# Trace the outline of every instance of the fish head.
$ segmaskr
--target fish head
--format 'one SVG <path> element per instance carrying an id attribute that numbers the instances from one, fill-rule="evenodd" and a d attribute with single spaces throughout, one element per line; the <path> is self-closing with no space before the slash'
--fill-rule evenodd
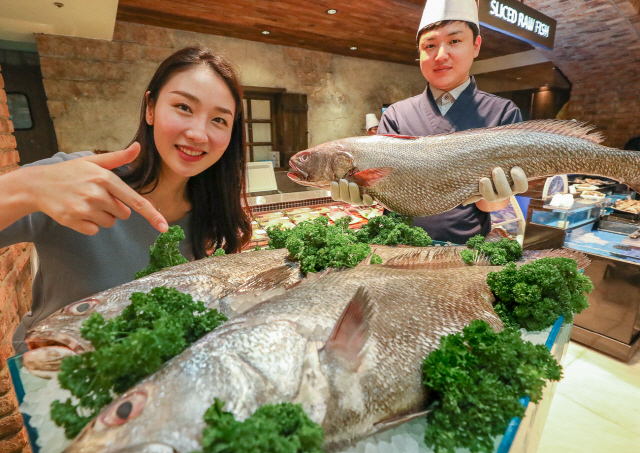
<path id="1" fill-rule="evenodd" d="M 222 410 L 232 412 L 237 419 L 244 420 L 265 402 L 265 387 L 259 374 L 255 372 L 239 357 L 233 354 L 212 355 L 212 349 L 208 348 L 205 337 L 184 352 L 164 364 L 162 368 L 120 396 L 95 417 L 74 440 L 64 453 L 123 453 L 136 452 L 186 453 L 202 449 L 202 432 L 205 427 L 204 416 L 217 397 L 226 403 Z"/>
<path id="2" fill-rule="evenodd" d="M 63 358 L 93 350 L 92 344 L 81 336 L 80 331 L 82 324 L 93 312 L 100 312 L 100 307 L 105 301 L 101 295 L 95 295 L 70 304 L 59 310 L 34 326 L 28 331 L 25 338 L 29 351 L 23 355 L 23 364 L 32 374 L 46 378 L 50 378 L 55 375 L 60 368 L 60 364 Z"/>
<path id="3" fill-rule="evenodd" d="M 346 177 L 355 170 L 354 157 L 345 148 L 343 140 L 336 140 L 297 153 L 290 159 L 289 164 L 294 171 L 288 173 L 289 178 L 298 183 L 304 185 L 324 188 L 328 189 L 330 183 Z"/>

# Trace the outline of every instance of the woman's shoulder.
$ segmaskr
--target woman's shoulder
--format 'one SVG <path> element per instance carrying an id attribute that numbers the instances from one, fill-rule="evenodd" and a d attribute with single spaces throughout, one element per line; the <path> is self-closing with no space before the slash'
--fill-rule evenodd
<path id="1" fill-rule="evenodd" d="M 25 167 L 30 166 L 47 165 L 59 163 L 75 159 L 77 158 L 89 156 L 95 154 L 91 151 L 79 151 L 81 152 L 68 153 L 62 152 L 58 152 L 52 156 L 48 158 L 44 159 L 28 164 L 24 165 Z"/>

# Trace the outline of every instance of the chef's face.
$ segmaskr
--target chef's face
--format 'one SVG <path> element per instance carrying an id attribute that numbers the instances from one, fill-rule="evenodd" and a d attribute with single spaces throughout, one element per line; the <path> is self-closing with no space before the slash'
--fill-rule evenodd
<path id="1" fill-rule="evenodd" d="M 469 71 L 474 59 L 478 56 L 482 39 L 478 36 L 474 43 L 472 30 L 466 22 L 456 21 L 448 24 L 443 27 L 423 33 L 419 40 L 420 64 L 422 74 L 432 86 L 445 91 L 449 91 L 465 82 L 469 76 Z"/>

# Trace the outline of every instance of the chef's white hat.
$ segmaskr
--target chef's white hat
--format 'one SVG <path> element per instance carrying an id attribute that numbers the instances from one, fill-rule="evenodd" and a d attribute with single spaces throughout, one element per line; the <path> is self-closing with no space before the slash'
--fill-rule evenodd
<path id="1" fill-rule="evenodd" d="M 438 22 L 449 20 L 454 20 L 470 22 L 476 25 L 479 31 L 478 7 L 475 0 L 427 0 L 419 26 L 417 36 L 423 28 Z"/>
<path id="2" fill-rule="evenodd" d="M 370 114 L 366 114 L 366 130 L 368 131 L 370 128 L 375 127 L 379 125 L 379 121 L 374 113 L 368 113 Z"/>

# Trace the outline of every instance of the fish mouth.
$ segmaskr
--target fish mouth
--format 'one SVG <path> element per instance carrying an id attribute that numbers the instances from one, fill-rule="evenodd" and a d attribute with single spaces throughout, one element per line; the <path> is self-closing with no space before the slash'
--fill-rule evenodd
<path id="1" fill-rule="evenodd" d="M 286 174 L 290 177 L 289 178 L 297 182 L 302 181 L 307 181 L 308 179 L 308 173 L 305 172 L 296 167 L 290 160 L 289 163 L 290 167 L 295 171 L 293 172 L 289 172 Z"/>
<path id="2" fill-rule="evenodd" d="M 67 348 L 77 354 L 85 353 L 85 347 L 81 344 L 72 336 L 62 332 L 42 331 L 35 331 L 33 332 L 28 332 L 25 339 L 30 351 L 51 346 Z"/>
<path id="3" fill-rule="evenodd" d="M 81 354 L 85 352 L 85 347 L 72 337 L 66 334 L 58 332 L 33 332 L 28 334 L 25 340 L 30 350 L 23 355 L 23 366 L 32 374 L 42 378 L 49 379 L 57 375 L 60 369 L 62 360 L 66 357 Z"/>
<path id="4" fill-rule="evenodd" d="M 328 189 L 328 184 L 324 184 L 316 182 L 308 181 L 309 174 L 303 171 L 298 168 L 290 161 L 289 163 L 290 167 L 296 172 L 288 172 L 287 175 L 291 180 L 301 185 L 320 188 Z"/>

